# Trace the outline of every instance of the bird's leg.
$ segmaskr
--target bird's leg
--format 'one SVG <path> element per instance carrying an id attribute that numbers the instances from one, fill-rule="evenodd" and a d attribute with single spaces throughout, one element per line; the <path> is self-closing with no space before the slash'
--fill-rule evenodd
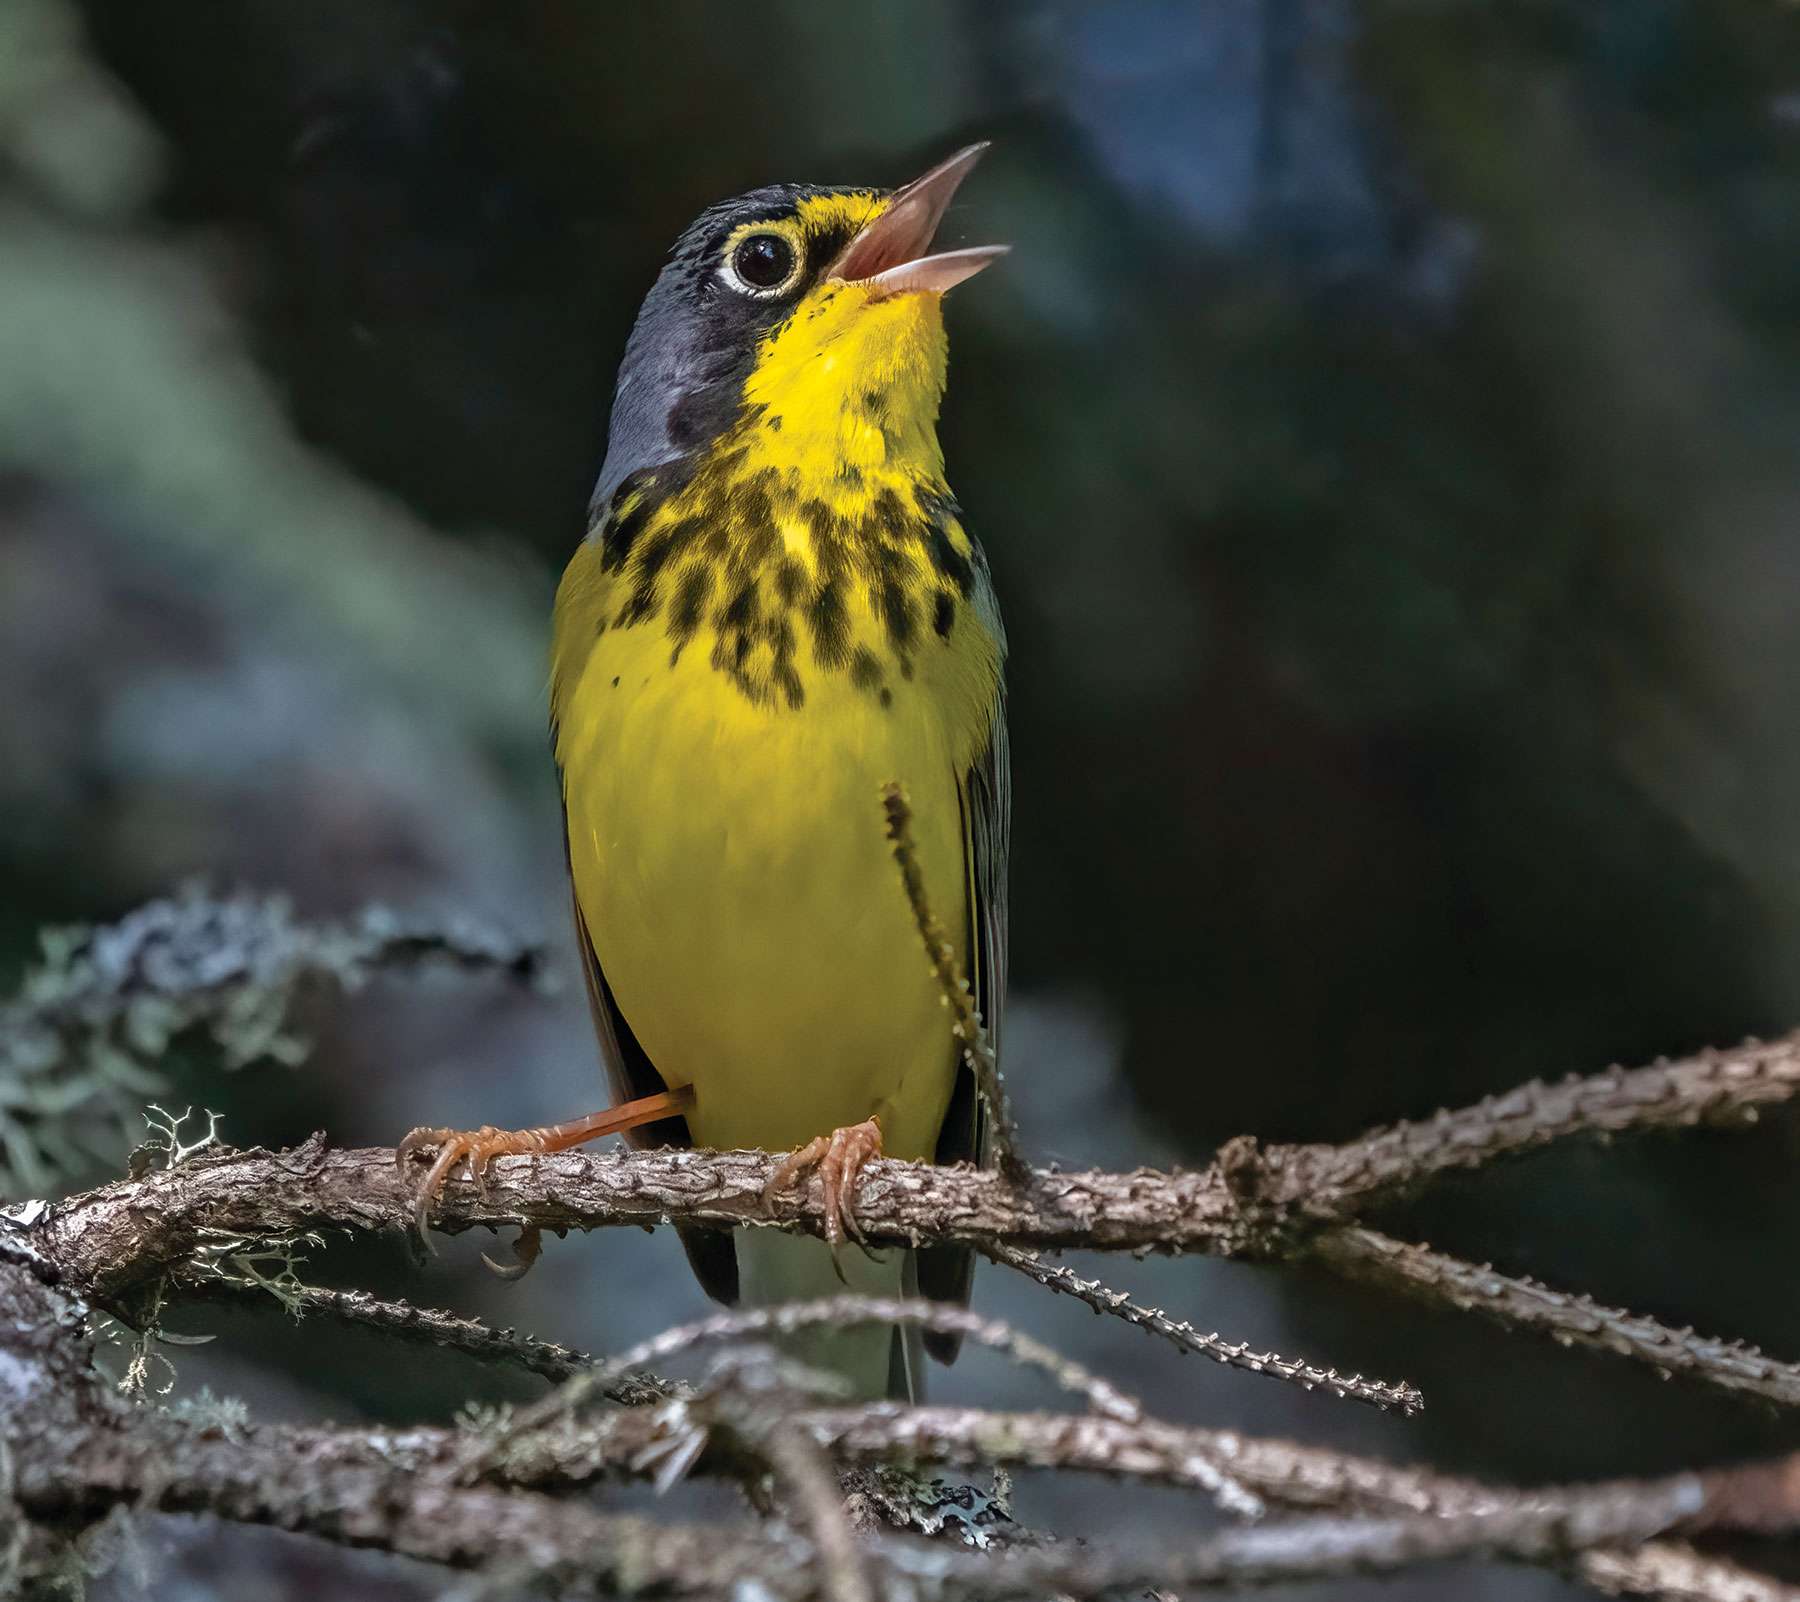
<path id="1" fill-rule="evenodd" d="M 418 1127 L 405 1136 L 396 1148 L 396 1164 L 403 1174 L 413 1154 L 434 1147 L 438 1154 L 418 1190 L 414 1217 L 420 1235 L 429 1244 L 428 1211 L 456 1164 L 466 1157 L 472 1181 L 484 1201 L 488 1196 L 486 1170 L 495 1158 L 507 1155 L 556 1153 L 611 1134 L 684 1113 L 692 1105 L 692 1087 L 682 1086 L 564 1123 L 513 1131 L 487 1126 L 471 1131 Z"/>
<path id="2" fill-rule="evenodd" d="M 870 1159 L 882 1155 L 883 1145 L 879 1114 L 852 1126 L 837 1128 L 831 1135 L 817 1137 L 782 1159 L 762 1192 L 765 1204 L 778 1191 L 799 1176 L 817 1167 L 823 1187 L 825 1236 L 835 1258 L 846 1237 L 866 1247 L 866 1241 L 854 1210 L 854 1188 L 863 1168 Z"/>

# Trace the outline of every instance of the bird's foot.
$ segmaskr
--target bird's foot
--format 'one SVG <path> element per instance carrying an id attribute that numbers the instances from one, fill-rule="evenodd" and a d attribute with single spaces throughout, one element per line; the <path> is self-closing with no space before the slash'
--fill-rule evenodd
<path id="1" fill-rule="evenodd" d="M 539 1153 L 551 1149 L 546 1138 L 552 1130 L 540 1128 L 506 1131 L 490 1125 L 471 1131 L 424 1127 L 415 1128 L 396 1146 L 396 1165 L 403 1175 L 414 1155 L 435 1148 L 436 1158 L 416 1191 L 413 1220 L 420 1236 L 429 1247 L 429 1211 L 457 1164 L 466 1158 L 470 1177 L 483 1201 L 488 1199 L 487 1167 L 499 1156 Z"/>
<path id="2" fill-rule="evenodd" d="M 470 1178 L 483 1201 L 489 1198 L 487 1170 L 498 1156 L 556 1153 L 603 1136 L 685 1113 L 692 1101 L 692 1090 L 686 1086 L 634 1100 L 615 1108 L 564 1123 L 510 1131 L 487 1125 L 472 1131 L 425 1127 L 414 1128 L 396 1147 L 396 1165 L 404 1176 L 414 1155 L 435 1148 L 437 1156 L 419 1186 L 414 1203 L 414 1223 L 429 1248 L 429 1211 L 458 1162 L 467 1160 Z M 521 1237 L 523 1267 L 495 1270 L 505 1277 L 519 1277 L 536 1257 L 536 1241 Z"/>
<path id="3" fill-rule="evenodd" d="M 828 1136 L 817 1137 L 782 1159 L 762 1192 L 764 1203 L 794 1179 L 815 1168 L 819 1171 L 823 1191 L 825 1236 L 835 1258 L 847 1237 L 866 1247 L 866 1240 L 854 1211 L 854 1193 L 857 1180 L 868 1161 L 883 1154 L 883 1144 L 879 1120 L 875 1116 L 855 1125 L 838 1128 Z"/>

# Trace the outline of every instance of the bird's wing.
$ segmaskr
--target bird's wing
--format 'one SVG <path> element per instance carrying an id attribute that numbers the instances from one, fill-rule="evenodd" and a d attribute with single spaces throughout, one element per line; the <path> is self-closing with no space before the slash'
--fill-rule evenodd
<path id="1" fill-rule="evenodd" d="M 592 1017 L 615 1104 L 662 1092 L 668 1088 L 620 1011 L 601 968 L 571 874 L 571 895 L 574 921 Z M 704 1291 L 715 1300 L 734 1306 L 738 1297 L 738 1264 L 731 1235 L 720 1231 L 676 1228 L 692 1268 Z M 623 1139 L 637 1148 L 692 1145 L 685 1119 L 675 1117 L 625 1131 Z"/>
<path id="2" fill-rule="evenodd" d="M 960 796 L 969 885 L 971 976 L 975 1002 L 996 1058 L 1000 1051 L 1008 959 L 1007 871 L 1010 839 L 1010 760 L 1003 690 L 996 703 L 988 744 L 962 782 Z M 969 1065 L 961 1061 L 935 1156 L 937 1163 L 973 1162 L 986 1167 L 991 1156 L 986 1117 Z M 935 1300 L 967 1304 L 972 1286 L 974 1259 L 969 1248 L 935 1247 L 920 1250 L 917 1268 L 919 1292 Z M 960 1345 L 960 1336 L 931 1331 L 924 1334 L 925 1349 L 941 1362 L 953 1362 Z"/>

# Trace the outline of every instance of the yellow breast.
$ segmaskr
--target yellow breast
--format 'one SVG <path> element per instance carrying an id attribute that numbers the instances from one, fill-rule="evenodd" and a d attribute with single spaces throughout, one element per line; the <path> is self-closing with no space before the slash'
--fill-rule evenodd
<path id="1" fill-rule="evenodd" d="M 935 1145 L 956 1063 L 950 1028 L 883 835 L 880 788 L 899 780 L 914 802 L 917 851 L 934 908 L 967 962 L 968 863 L 960 788 L 988 733 L 998 689 L 999 646 L 972 591 L 971 550 L 945 498 L 908 480 L 843 482 L 828 496 L 787 494 L 782 471 L 730 447 L 673 492 L 650 476 L 620 490 L 611 515 L 623 537 L 585 543 L 565 575 L 557 605 L 553 703 L 577 902 L 618 1007 L 667 1084 L 695 1088 L 691 1132 L 701 1145 L 784 1148 L 880 1112 L 890 1154 L 925 1158 Z"/>

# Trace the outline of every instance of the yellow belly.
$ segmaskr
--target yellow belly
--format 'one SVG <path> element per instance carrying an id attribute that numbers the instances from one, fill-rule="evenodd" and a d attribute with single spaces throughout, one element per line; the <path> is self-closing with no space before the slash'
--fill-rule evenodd
<path id="1" fill-rule="evenodd" d="M 925 686 L 897 682 L 886 708 L 842 674 L 809 674 L 803 709 L 753 706 L 695 647 L 670 666 L 670 645 L 659 629 L 612 629 L 594 643 L 576 683 L 560 698 L 559 731 L 575 889 L 596 953 L 621 1012 L 667 1084 L 695 1089 L 689 1129 L 700 1146 L 781 1149 L 879 1113 L 889 1154 L 924 1159 L 934 1151 L 956 1064 L 948 1014 L 932 976 L 883 831 L 880 788 L 893 779 L 905 785 L 915 812 L 915 842 L 932 905 L 966 972 L 967 887 L 957 759 L 941 710 Z"/>

